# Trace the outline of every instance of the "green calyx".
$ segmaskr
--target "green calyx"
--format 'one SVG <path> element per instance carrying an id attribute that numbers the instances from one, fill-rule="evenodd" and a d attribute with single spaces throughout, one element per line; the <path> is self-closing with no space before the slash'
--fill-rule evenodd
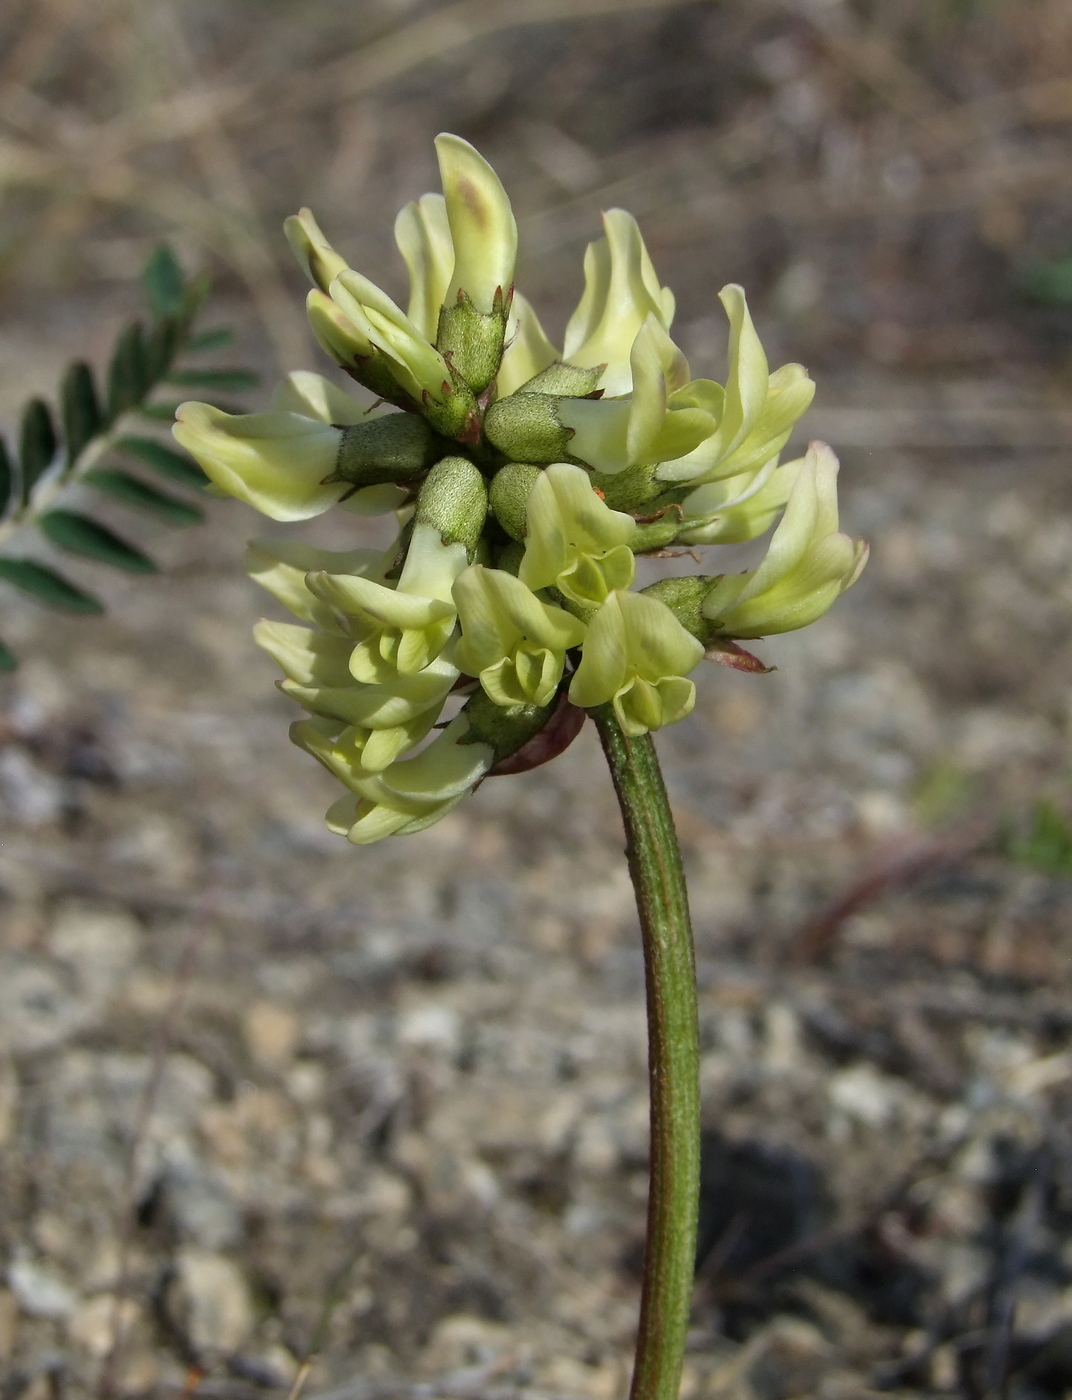
<path id="1" fill-rule="evenodd" d="M 358 487 L 411 480 L 429 469 L 445 446 L 429 424 L 421 417 L 407 412 L 387 415 L 344 427 L 334 472 L 328 480 L 347 481 Z"/>
<path id="2" fill-rule="evenodd" d="M 717 624 L 703 616 L 702 607 L 704 599 L 720 576 L 707 576 L 701 575 L 663 579 L 641 590 L 643 594 L 653 597 L 668 607 L 682 626 L 706 647 L 711 645 L 718 633 Z"/>
<path id="3" fill-rule="evenodd" d="M 530 492 L 540 476 L 540 468 L 529 463 L 511 462 L 501 468 L 492 479 L 489 491 L 490 507 L 503 530 L 515 541 L 522 541 L 525 535 L 526 521 L 526 503 Z"/>
<path id="4" fill-rule="evenodd" d="M 474 444 L 480 440 L 480 418 L 478 405 L 472 389 L 455 367 L 448 362 L 449 380 L 443 380 L 438 397 L 434 396 L 426 389 L 423 394 L 422 412 L 435 430 L 444 437 Z"/>
<path id="5" fill-rule="evenodd" d="M 591 472 L 591 484 L 611 509 L 633 513 L 649 506 L 666 493 L 666 485 L 655 478 L 656 467 L 649 465 L 636 465 L 615 473 Z"/>
<path id="6" fill-rule="evenodd" d="M 463 744 L 484 743 L 492 748 L 496 763 L 514 754 L 539 733 L 549 721 L 556 707 L 557 695 L 546 705 L 524 704 L 502 706 L 493 701 L 483 690 L 478 690 L 466 703 L 462 711 L 468 722 L 468 731 L 459 742 Z"/>
<path id="7" fill-rule="evenodd" d="M 522 393 L 537 393 L 565 397 L 586 397 L 594 392 L 605 366 L 597 366 L 591 369 L 578 367 L 557 361 L 536 375 L 522 386 Z"/>
<path id="8" fill-rule="evenodd" d="M 646 522 L 638 523 L 632 546 L 636 554 L 650 553 L 665 548 L 674 543 L 682 528 L 682 512 L 679 506 L 670 506 L 665 508 L 654 518 Z"/>
<path id="9" fill-rule="evenodd" d="M 477 310 L 467 293 L 459 290 L 455 303 L 444 306 L 440 311 L 436 346 L 473 392 L 479 394 L 491 383 L 498 371 L 502 359 L 507 323 L 507 312 L 501 290 L 496 293 L 492 311 L 486 314 Z"/>
<path id="10" fill-rule="evenodd" d="M 557 412 L 558 399 L 542 393 L 517 392 L 489 406 L 485 416 L 484 431 L 489 441 L 513 461 L 546 464 L 563 461 L 572 461 L 568 448 L 574 431 L 563 426 Z"/>
<path id="11" fill-rule="evenodd" d="M 468 459 L 457 455 L 442 458 L 430 471 L 419 489 L 414 524 L 430 524 L 439 531 L 444 544 L 464 543 L 470 563 L 475 559 L 487 515 L 488 495 L 484 478 L 476 466 Z"/>

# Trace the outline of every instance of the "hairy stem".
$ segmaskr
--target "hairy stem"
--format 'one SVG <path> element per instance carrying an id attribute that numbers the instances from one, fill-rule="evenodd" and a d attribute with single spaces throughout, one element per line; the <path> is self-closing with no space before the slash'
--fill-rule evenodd
<path id="1" fill-rule="evenodd" d="M 627 838 L 627 856 L 639 913 L 645 959 L 649 1037 L 651 1158 L 643 1286 L 631 1400 L 678 1400 L 693 1280 L 699 1185 L 699 1096 L 697 1009 L 693 943 L 685 880 L 673 819 L 654 746 L 649 734 L 635 740 L 625 736 L 609 704 L 593 711 L 619 801 Z"/>

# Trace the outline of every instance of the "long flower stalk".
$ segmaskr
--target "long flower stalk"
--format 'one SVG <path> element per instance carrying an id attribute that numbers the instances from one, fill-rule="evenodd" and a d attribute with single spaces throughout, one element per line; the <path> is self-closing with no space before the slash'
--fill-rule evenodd
<path id="1" fill-rule="evenodd" d="M 649 1042 L 650 1123 L 650 1178 L 642 1295 L 631 1400 L 676 1400 L 679 1391 L 693 1280 L 698 1209 L 700 1124 L 697 1005 L 693 941 L 684 873 L 672 815 L 651 735 L 629 738 L 620 727 L 611 704 L 596 709 L 594 716 L 620 805 L 627 838 L 626 852 L 641 925 L 645 964 Z"/>

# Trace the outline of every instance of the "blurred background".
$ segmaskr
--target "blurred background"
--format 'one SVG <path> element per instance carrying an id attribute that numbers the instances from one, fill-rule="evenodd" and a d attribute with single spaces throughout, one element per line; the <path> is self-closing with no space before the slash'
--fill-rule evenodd
<path id="1" fill-rule="evenodd" d="M 689 865 L 697 930 L 706 1133 L 700 1264 L 685 1400 L 788 1400 L 794 1396 L 1064 1396 L 1072 1391 L 1072 846 L 1069 754 L 1072 578 L 1072 11 L 1068 0 L 431 0 L 82 0 L 5 0 L 0 22 L 0 420 L 11 438 L 23 400 L 53 390 L 72 356 L 104 364 L 117 330 L 140 307 L 140 266 L 161 238 L 215 280 L 205 322 L 231 321 L 239 342 L 220 359 L 260 371 L 259 408 L 281 370 L 327 367 L 304 329 L 303 290 L 279 224 L 306 203 L 350 263 L 401 297 L 394 211 L 436 183 L 432 137 L 446 128 L 476 143 L 507 183 L 521 228 L 518 281 L 556 337 L 580 293 L 583 250 L 610 205 L 631 209 L 679 306 L 675 333 L 699 376 L 725 372 L 720 286 L 743 282 L 772 364 L 801 359 L 820 387 L 798 438 L 824 437 L 842 457 L 842 527 L 873 542 L 862 581 L 813 629 L 756 646 L 773 675 L 704 671 L 695 716 L 659 737 Z M 617 1397 L 625 1392 L 638 1294 L 647 1155 L 643 979 L 618 817 L 591 731 L 555 764 L 482 790 L 426 834 L 355 851 L 323 829 L 333 782 L 285 738 L 291 712 L 249 630 L 267 604 L 240 570 L 243 541 L 273 528 L 238 503 L 214 502 L 206 527 L 149 538 L 162 573 L 133 580 L 70 567 L 109 603 L 104 619 L 58 617 L 5 589 L 0 628 L 23 662 L 0 686 L 0 1391 L 6 1400 L 168 1395 L 365 1397 Z M 375 523 L 299 527 L 322 543 L 377 539 Z"/>

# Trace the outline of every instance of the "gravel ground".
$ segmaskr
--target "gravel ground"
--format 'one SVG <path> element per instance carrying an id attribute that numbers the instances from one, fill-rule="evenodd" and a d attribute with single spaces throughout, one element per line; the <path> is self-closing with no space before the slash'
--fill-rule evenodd
<path id="1" fill-rule="evenodd" d="M 285 740 L 291 709 L 249 633 L 265 602 L 239 571 L 240 544 L 264 525 L 242 507 L 219 503 L 208 528 L 158 541 L 166 573 L 137 583 L 105 579 L 109 616 L 81 624 L 8 602 L 7 636 L 26 661 L 3 685 L 0 1002 L 0 1208 L 6 1276 L 0 1307 L 5 1400 L 52 1400 L 101 1394 L 282 1395 L 311 1352 L 310 1396 L 618 1397 L 626 1385 L 639 1286 L 647 1146 L 642 969 L 618 817 L 591 727 L 558 763 L 482 789 L 428 833 L 356 851 L 323 829 L 332 781 Z M 816 628 L 757 647 L 779 669 L 764 678 L 707 669 L 695 716 L 659 737 L 690 870 L 701 989 L 705 1154 L 700 1265 L 685 1400 L 955 1394 L 1059 1397 L 1072 1389 L 1071 883 L 1004 860 L 992 831 L 1041 796 L 1064 799 L 1068 774 L 1072 505 L 1065 453 L 1048 448 L 910 449 L 844 452 L 844 521 L 874 543 L 863 581 Z M 1046 443 L 1066 430 L 1039 384 L 927 383 L 876 371 L 823 380 L 824 432 L 897 404 L 903 421 L 963 424 L 998 401 Z M 339 544 L 339 524 L 319 521 L 308 536 Z"/>

